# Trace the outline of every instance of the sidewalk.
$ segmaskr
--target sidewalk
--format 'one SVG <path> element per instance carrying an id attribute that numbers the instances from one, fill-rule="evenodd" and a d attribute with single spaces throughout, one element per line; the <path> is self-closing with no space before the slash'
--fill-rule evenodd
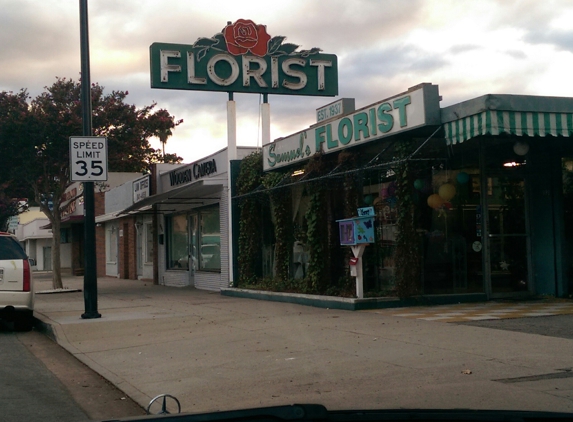
<path id="1" fill-rule="evenodd" d="M 494 301 L 478 303 L 467 303 L 450 305 L 434 306 L 430 307 L 426 306 L 403 308 L 367 310 L 367 311 L 384 315 L 451 323 L 522 318 L 573 314 L 573 301 L 565 299 L 545 299 L 516 302 L 508 301 Z"/>
<path id="2" fill-rule="evenodd" d="M 102 319 L 81 320 L 84 309 L 83 292 L 36 295 L 36 316 L 47 325 L 60 345 L 145 407 L 151 398 L 162 393 L 174 394 L 179 399 L 185 412 L 210 411 L 295 403 L 320 403 L 332 409 L 355 408 L 454 408 L 546 410 L 573 411 L 573 378 L 563 371 L 573 367 L 573 340 L 400 317 L 382 313 L 322 309 L 291 304 L 227 297 L 216 293 L 187 288 L 156 286 L 148 282 L 101 277 L 98 281 L 98 308 Z M 65 287 L 83 289 L 83 277 L 66 277 Z M 36 290 L 49 290 L 52 281 L 39 279 Z M 536 382 L 527 381 L 533 376 L 541 376 Z"/>

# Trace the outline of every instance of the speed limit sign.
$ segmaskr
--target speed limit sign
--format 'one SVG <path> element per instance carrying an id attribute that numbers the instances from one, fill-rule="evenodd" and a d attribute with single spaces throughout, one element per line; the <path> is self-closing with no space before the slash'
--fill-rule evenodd
<path id="1" fill-rule="evenodd" d="M 108 180 L 107 167 L 108 162 L 107 157 L 107 138 L 103 137 L 70 137 L 70 181 L 75 182 L 104 181 Z"/>

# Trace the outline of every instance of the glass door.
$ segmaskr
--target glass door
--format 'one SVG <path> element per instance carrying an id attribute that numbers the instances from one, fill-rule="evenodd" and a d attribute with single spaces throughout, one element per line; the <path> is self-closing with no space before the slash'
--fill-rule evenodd
<path id="1" fill-rule="evenodd" d="M 519 292 L 528 292 L 530 283 L 528 232 L 526 199 L 525 190 L 525 179 L 518 169 L 510 168 L 488 175 L 488 186 L 491 182 L 491 190 L 488 195 L 487 236 L 489 244 L 489 278 L 491 297 L 511 296 Z"/>
<path id="2" fill-rule="evenodd" d="M 563 236 L 565 244 L 564 251 L 564 261 L 566 274 L 568 275 L 568 284 L 567 289 L 569 294 L 573 294 L 573 157 L 562 157 L 562 175 L 563 185 L 562 189 L 563 199 L 563 212 L 564 216 L 563 225 Z"/>
<path id="3" fill-rule="evenodd" d="M 194 284 L 194 276 L 199 267 L 198 264 L 198 252 L 197 248 L 198 240 L 198 214 L 190 214 L 189 217 L 189 265 L 190 285 L 193 286 Z"/>

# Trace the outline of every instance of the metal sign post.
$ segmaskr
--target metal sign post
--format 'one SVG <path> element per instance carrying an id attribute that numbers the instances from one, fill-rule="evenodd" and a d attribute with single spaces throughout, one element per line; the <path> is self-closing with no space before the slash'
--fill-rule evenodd
<path id="1" fill-rule="evenodd" d="M 85 262 L 84 269 L 84 294 L 85 312 L 80 316 L 84 319 L 100 318 L 101 314 L 97 310 L 97 274 L 95 236 L 95 208 L 93 180 L 100 179 L 90 179 L 84 182 L 84 243 Z M 83 135 L 87 137 L 92 136 L 92 119 L 90 74 L 88 24 L 88 11 L 87 0 L 80 0 L 80 32 L 81 54 L 81 92 Z M 93 167 L 94 161 L 88 166 L 87 161 L 77 160 L 85 162 L 85 168 L 79 162 L 76 176 L 80 177 L 93 173 L 95 178 L 104 174 L 104 167 L 98 168 L 99 162 Z M 107 180 L 107 152 L 105 162 L 106 169 L 104 180 Z"/>

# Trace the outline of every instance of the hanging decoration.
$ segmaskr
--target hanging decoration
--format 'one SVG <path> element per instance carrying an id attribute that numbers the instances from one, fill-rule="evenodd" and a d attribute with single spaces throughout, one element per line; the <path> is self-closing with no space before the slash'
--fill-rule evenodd
<path id="1" fill-rule="evenodd" d="M 388 191 L 388 196 L 393 197 L 396 195 L 397 188 L 397 184 L 395 182 L 391 182 L 388 187 L 387 189 Z"/>
<path id="2" fill-rule="evenodd" d="M 450 183 L 446 183 L 441 186 L 440 187 L 438 191 L 439 196 L 445 201 L 449 201 L 454 197 L 456 193 L 456 189 L 454 185 Z"/>
<path id="3" fill-rule="evenodd" d="M 424 186 L 424 181 L 421 179 L 417 179 L 414 181 L 414 185 L 415 189 L 420 190 L 422 190 Z"/>
<path id="4" fill-rule="evenodd" d="M 515 153 L 519 156 L 526 156 L 529 151 L 529 144 L 526 142 L 521 142 L 519 141 L 514 144 L 513 149 Z"/>
<path id="5" fill-rule="evenodd" d="M 364 203 L 367 205 L 372 205 L 374 199 L 373 195 L 369 194 L 364 197 Z"/>

